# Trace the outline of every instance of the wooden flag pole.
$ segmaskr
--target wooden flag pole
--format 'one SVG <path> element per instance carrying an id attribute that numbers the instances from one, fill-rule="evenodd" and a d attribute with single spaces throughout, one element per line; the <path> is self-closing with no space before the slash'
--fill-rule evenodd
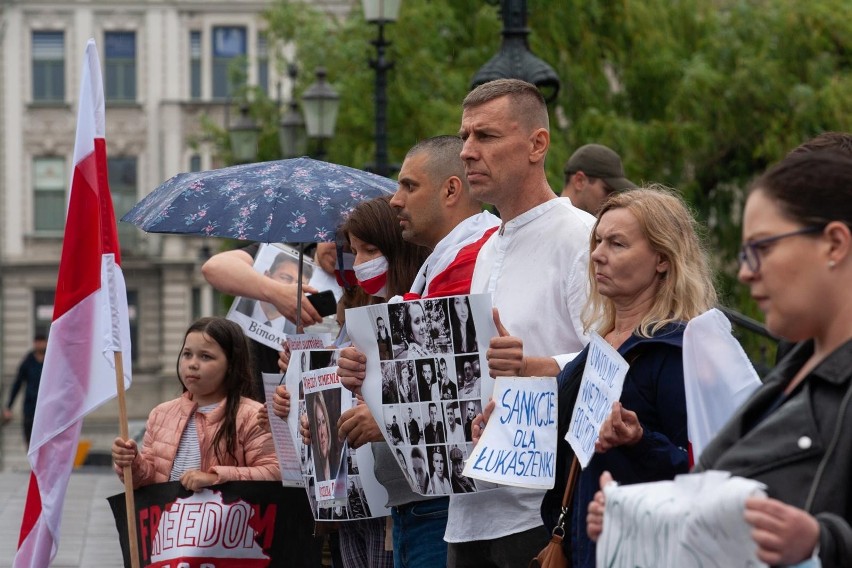
<path id="1" fill-rule="evenodd" d="M 128 541 L 132 568 L 139 568 L 139 549 L 137 537 L 135 504 L 131 466 L 124 466 L 123 472 L 125 491 L 126 512 L 127 516 Z M 123 356 L 121 352 L 114 352 L 115 371 L 119 412 L 119 419 L 120 437 L 125 440 L 129 440 L 129 432 L 123 374 Z"/>

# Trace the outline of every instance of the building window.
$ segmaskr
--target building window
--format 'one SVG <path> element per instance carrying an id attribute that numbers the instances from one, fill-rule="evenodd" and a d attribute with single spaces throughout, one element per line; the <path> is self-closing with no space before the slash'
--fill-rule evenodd
<path id="1" fill-rule="evenodd" d="M 39 157 L 34 159 L 33 166 L 34 193 L 33 198 L 34 226 L 35 232 L 61 232 L 64 227 L 66 208 L 65 192 L 68 181 L 65 165 L 65 159 L 60 157 Z"/>
<path id="2" fill-rule="evenodd" d="M 135 32 L 106 32 L 104 40 L 105 46 L 105 95 L 107 101 L 118 101 L 127 102 L 136 100 L 136 37 Z"/>
<path id="3" fill-rule="evenodd" d="M 213 99 L 227 99 L 240 87 L 245 84 L 246 42 L 246 28 L 234 26 L 226 27 L 213 27 Z"/>
<path id="4" fill-rule="evenodd" d="M 257 55 L 258 77 L 258 86 L 265 94 L 269 95 L 269 68 L 268 41 L 266 35 L 262 33 L 258 35 L 257 42 Z"/>
<path id="5" fill-rule="evenodd" d="M 124 215 L 137 203 L 137 158 L 133 156 L 108 157 L 108 178 L 117 222 Z M 134 249 L 138 243 L 139 231 L 135 226 L 127 223 L 118 223 L 118 235 L 122 251 Z"/>
<path id="6" fill-rule="evenodd" d="M 65 97 L 64 88 L 64 31 L 33 31 L 32 36 L 32 69 L 33 75 L 32 96 L 34 102 L 63 102 Z"/>
<path id="7" fill-rule="evenodd" d="M 199 154 L 194 154 L 190 156 L 189 165 L 189 172 L 197 172 L 202 170 L 202 158 Z"/>
<path id="8" fill-rule="evenodd" d="M 190 31 L 190 98 L 194 100 L 199 100 L 202 96 L 202 33 L 199 31 Z"/>

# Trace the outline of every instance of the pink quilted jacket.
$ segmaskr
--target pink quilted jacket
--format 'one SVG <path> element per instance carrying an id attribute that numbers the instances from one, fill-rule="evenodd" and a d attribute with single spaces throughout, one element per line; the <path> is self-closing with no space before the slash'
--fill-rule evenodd
<path id="1" fill-rule="evenodd" d="M 224 415 L 224 403 L 220 405 L 210 413 L 194 413 L 201 455 L 201 470 L 217 474 L 216 484 L 232 481 L 267 480 L 280 480 L 280 472 L 271 435 L 257 425 L 257 413 L 262 404 L 247 398 L 242 398 L 238 410 L 236 430 L 237 437 L 236 450 L 237 466 L 219 465 L 212 445 L 212 441 Z M 168 481 L 180 441 L 188 420 L 197 406 L 192 400 L 190 393 L 186 392 L 179 398 L 159 405 L 152 410 L 148 419 L 141 452 L 137 454 L 132 465 L 134 488 Z M 119 477 L 123 479 L 122 471 L 116 467 Z"/>

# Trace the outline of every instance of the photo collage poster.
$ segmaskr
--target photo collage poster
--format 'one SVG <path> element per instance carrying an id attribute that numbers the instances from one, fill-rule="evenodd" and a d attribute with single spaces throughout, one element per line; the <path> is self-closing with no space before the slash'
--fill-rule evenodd
<path id="1" fill-rule="evenodd" d="M 409 301 L 350 309 L 346 313 L 347 328 L 354 345 L 367 356 L 366 379 L 361 392 L 414 492 L 425 495 L 474 492 L 494 486 L 462 476 L 464 464 L 472 451 L 471 423 L 491 395 L 493 384 L 489 377 L 485 355 L 491 338 L 497 335 L 493 321 L 490 295 L 485 294 Z"/>
<path id="2" fill-rule="evenodd" d="M 338 441 L 336 425 L 341 414 L 356 404 L 356 398 L 337 381 L 336 371 L 337 351 L 328 349 L 293 351 L 285 378 L 287 388 L 291 395 L 291 411 L 288 422 L 309 500 L 316 520 L 341 521 L 388 516 L 390 511 L 386 508 L 387 492 L 376 480 L 373 469 L 374 461 L 369 443 L 356 450 Z M 311 444 L 305 445 L 299 431 L 299 420 L 302 415 L 307 416 L 311 427 Z M 328 438 L 323 433 L 325 424 L 328 428 Z M 323 454 L 327 458 L 315 459 Z"/>
<path id="3" fill-rule="evenodd" d="M 226 318 L 240 324 L 248 337 L 279 351 L 288 334 L 297 334 L 296 325 L 278 312 L 274 305 L 268 302 L 237 296 L 234 299 Z M 255 271 L 284 284 L 298 284 L 299 254 L 294 248 L 280 244 L 264 244 L 260 246 L 253 265 Z M 303 261 L 302 283 L 307 286 L 314 271 L 319 269 L 307 256 Z"/>

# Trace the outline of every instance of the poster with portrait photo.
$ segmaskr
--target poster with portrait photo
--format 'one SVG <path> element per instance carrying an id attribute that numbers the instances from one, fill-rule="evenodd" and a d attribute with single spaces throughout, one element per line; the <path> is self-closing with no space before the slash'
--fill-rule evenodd
<path id="1" fill-rule="evenodd" d="M 385 434 L 390 441 L 390 444 L 394 447 L 404 443 L 405 440 L 403 432 L 403 427 L 401 413 L 401 408 L 397 405 L 386 405 L 384 408 L 384 420 L 382 423 L 385 430 Z"/>
<path id="2" fill-rule="evenodd" d="M 388 315 L 391 323 L 391 331 L 393 342 L 394 359 L 411 359 L 430 356 L 436 353 L 436 347 L 432 337 L 432 326 L 426 308 L 426 301 L 417 300 L 413 301 L 387 304 Z"/>
<path id="3" fill-rule="evenodd" d="M 465 436 L 466 442 L 471 443 L 472 441 L 472 427 L 474 418 L 482 412 L 482 405 L 478 399 L 471 399 L 469 400 L 463 400 L 459 401 L 460 407 L 462 414 L 463 431 Z"/>
<path id="4" fill-rule="evenodd" d="M 437 371 L 438 367 L 438 361 L 433 358 L 423 358 L 412 361 L 414 366 L 417 379 L 419 400 L 425 402 L 434 400 L 437 401 L 441 400 Z"/>
<path id="5" fill-rule="evenodd" d="M 382 387 L 382 404 L 397 404 L 399 401 L 398 368 L 395 361 L 390 361 L 381 363 Z"/>
<path id="6" fill-rule="evenodd" d="M 444 429 L 446 443 L 451 444 L 458 444 L 462 445 L 466 443 L 464 429 L 460 414 L 460 404 L 458 400 L 443 402 L 444 418 L 445 416 Z"/>
<path id="7" fill-rule="evenodd" d="M 390 512 L 385 506 L 388 498 L 386 489 L 376 480 L 374 472 L 374 460 L 370 443 L 353 450 L 346 444 L 340 444 L 341 457 L 337 481 L 346 480 L 337 487 L 338 491 L 334 499 L 321 499 L 320 488 L 324 481 L 318 481 L 314 457 L 318 451 L 314 448 L 316 425 L 311 429 L 311 444 L 307 445 L 307 459 L 302 471 L 315 520 L 349 520 L 352 516 L 352 508 L 348 501 L 348 489 L 353 479 L 367 500 L 362 509 L 377 517 L 388 516 Z M 291 404 L 291 408 L 299 411 L 290 413 L 287 421 L 292 435 L 303 446 L 299 432 L 299 421 L 301 416 L 307 416 L 311 403 L 312 395 L 333 387 L 306 389 L 311 377 L 331 371 L 336 375 L 337 350 L 318 350 L 294 351 L 291 355 L 290 364 L 285 379 L 289 392 L 299 394 Z M 356 398 L 338 383 L 340 412 L 345 412 L 353 407 L 357 402 Z M 337 439 L 336 422 L 335 418 L 332 426 L 333 440 Z M 324 479 L 324 467 L 319 477 Z"/>
<path id="8" fill-rule="evenodd" d="M 462 355 L 455 357 L 455 372 L 458 388 L 458 398 L 476 398 L 480 397 L 481 391 L 481 372 L 482 366 L 478 354 Z"/>
<path id="9" fill-rule="evenodd" d="M 400 360 L 394 362 L 397 376 L 397 391 L 399 395 L 399 402 L 405 404 L 419 402 L 420 398 L 418 382 L 414 362 L 410 360 Z"/>
<path id="10" fill-rule="evenodd" d="M 464 296 L 457 296 L 449 299 L 449 305 L 450 321 L 453 349 L 453 353 L 457 354 L 470 353 L 474 353 L 479 350 L 476 337 L 476 330 L 471 313 L 470 303 L 468 298 Z"/>
<path id="11" fill-rule="evenodd" d="M 226 318 L 239 323 L 248 337 L 279 351 L 287 335 L 297 333 L 296 325 L 281 314 L 274 305 L 268 302 L 238 296 L 234 298 Z M 254 270 L 264 276 L 285 284 L 297 284 L 299 272 L 299 255 L 297 249 L 281 244 L 263 244 L 259 248 L 253 263 Z M 307 286 L 314 271 L 318 269 L 310 259 L 303 259 L 302 282 Z"/>
<path id="12" fill-rule="evenodd" d="M 381 428 L 413 490 L 422 495 L 438 495 L 442 491 L 452 492 L 450 451 L 453 447 L 464 448 L 469 438 L 465 435 L 466 403 L 473 400 L 479 410 L 491 394 L 492 382 L 488 377 L 482 378 L 481 370 L 486 368 L 485 354 L 491 337 L 497 336 L 492 314 L 490 294 L 464 296 L 459 321 L 472 321 L 472 332 L 463 334 L 477 346 L 472 352 L 456 354 L 453 339 L 452 323 L 455 298 L 417 300 L 386 305 L 394 356 L 393 362 L 379 359 L 375 333 L 376 325 L 376 306 L 351 309 L 346 312 L 347 328 L 354 344 L 367 358 L 362 394 L 376 421 L 385 427 Z M 389 370 L 392 362 L 396 371 L 396 401 L 390 394 Z M 393 416 L 397 417 L 403 441 L 394 445 Z M 440 473 L 433 481 L 440 482 L 437 494 L 432 486 L 435 469 Z M 469 376 L 463 374 L 467 363 Z M 466 448 L 461 453 L 468 455 Z"/>
<path id="13" fill-rule="evenodd" d="M 427 445 L 427 454 L 430 476 L 430 490 L 432 495 L 448 495 L 452 494 L 452 487 L 449 479 L 447 454 L 446 445 Z"/>
<path id="14" fill-rule="evenodd" d="M 453 347 L 450 329 L 450 321 L 448 315 L 448 301 L 445 297 L 440 299 L 424 300 L 423 305 L 429 322 L 430 330 L 429 330 L 433 353 L 438 354 L 453 353 Z"/>
<path id="15" fill-rule="evenodd" d="M 437 390 L 441 401 L 457 400 L 459 398 L 458 379 L 455 368 L 455 358 L 450 355 L 440 356 L 435 358 L 435 363 L 437 378 Z"/>
<path id="16" fill-rule="evenodd" d="M 473 479 L 463 475 L 464 464 L 470 455 L 470 451 L 467 444 L 448 444 L 449 467 L 450 479 L 453 494 L 466 493 L 477 492 L 476 481 Z"/>
<path id="17" fill-rule="evenodd" d="M 403 425 L 403 433 L 406 445 L 414 446 L 422 444 L 425 444 L 424 433 L 423 434 L 424 423 L 420 408 L 420 404 L 412 403 L 413 404 L 400 405 Z"/>

